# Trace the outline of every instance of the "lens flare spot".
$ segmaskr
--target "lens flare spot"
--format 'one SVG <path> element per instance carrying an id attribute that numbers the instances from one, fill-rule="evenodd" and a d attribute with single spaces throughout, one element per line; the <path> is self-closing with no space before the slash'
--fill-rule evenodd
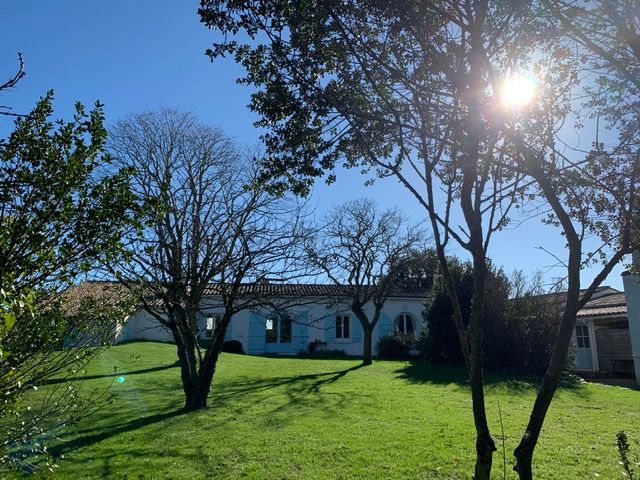
<path id="1" fill-rule="evenodd" d="M 117 382 L 121 384 L 124 383 L 125 379 L 125 377 L 124 376 L 120 376 L 117 378 Z"/>
<path id="2" fill-rule="evenodd" d="M 512 76 L 505 80 L 502 87 L 501 97 L 503 105 L 510 108 L 516 108 L 524 106 L 530 103 L 536 95 L 537 85 L 535 78 L 528 76 Z"/>

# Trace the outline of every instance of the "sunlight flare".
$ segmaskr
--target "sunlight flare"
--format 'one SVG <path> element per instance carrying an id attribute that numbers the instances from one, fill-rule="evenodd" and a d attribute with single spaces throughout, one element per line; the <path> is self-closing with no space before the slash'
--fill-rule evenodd
<path id="1" fill-rule="evenodd" d="M 512 108 L 517 108 L 525 106 L 533 100 L 536 94 L 536 79 L 530 76 L 519 75 L 507 78 L 503 84 L 501 94 L 502 103 L 505 107 Z"/>

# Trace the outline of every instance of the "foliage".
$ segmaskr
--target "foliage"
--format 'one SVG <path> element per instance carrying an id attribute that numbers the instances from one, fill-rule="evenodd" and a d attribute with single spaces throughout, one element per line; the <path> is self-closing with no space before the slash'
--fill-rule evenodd
<path id="1" fill-rule="evenodd" d="M 386 479 L 467 480 L 474 460 L 471 452 L 460 447 L 460 438 L 469 437 L 473 427 L 468 413 L 468 389 L 464 368 L 391 360 L 358 369 L 359 360 L 222 355 L 211 399 L 214 409 L 181 415 L 182 395 L 174 345 L 146 342 L 115 346 L 102 353 L 87 369 L 83 389 L 102 389 L 110 384 L 115 401 L 78 425 L 57 434 L 50 451 L 57 459 L 56 479 L 165 477 L 169 478 L 274 479 L 289 478 L 293 473 L 302 480 L 322 478 L 379 478 L 381 471 Z M 545 442 L 540 444 L 538 474 L 546 480 L 588 479 L 616 479 L 622 477 L 614 449 L 615 435 L 619 430 L 640 431 L 640 417 L 637 412 L 638 390 L 588 383 L 561 385 L 545 428 Z M 512 448 L 527 417 L 528 406 L 536 394 L 536 384 L 518 376 L 488 372 L 486 379 L 490 420 L 498 420 L 497 402 L 502 408 L 506 449 Z M 47 471 L 41 471 L 29 478 L 51 478 Z M 119 375 L 126 379 L 123 383 L 111 383 Z M 112 364 L 117 363 L 120 371 L 114 375 Z M 46 394 L 45 386 L 33 394 Z"/>
<path id="2" fill-rule="evenodd" d="M 634 480 L 634 469 L 632 466 L 632 461 L 630 458 L 630 446 L 628 440 L 627 435 L 625 431 L 619 431 L 616 435 L 616 443 L 617 449 L 621 464 L 625 474 L 630 480 Z"/>
<path id="3" fill-rule="evenodd" d="M 63 291 L 70 281 L 106 260 L 118 257 L 122 251 L 121 236 L 123 231 L 137 225 L 136 202 L 128 187 L 129 170 L 111 170 L 110 158 L 104 154 L 105 131 L 102 108 L 99 104 L 88 114 L 79 103 L 72 121 L 53 121 L 53 93 L 49 92 L 28 115 L 16 118 L 14 132 L 0 142 L 0 309 L 3 321 L 0 325 L 0 388 L 4 394 L 0 407 L 0 454 L 5 462 L 9 446 L 27 442 L 54 426 L 68 422 L 97 404 L 98 399 L 80 395 L 74 380 L 79 371 L 110 339 L 118 318 L 124 318 L 126 306 L 107 304 L 100 298 L 83 298 L 71 303 Z M 48 396 L 38 403 L 28 402 L 28 393 L 52 381 L 55 376 L 57 386 L 48 388 Z"/>
<path id="4" fill-rule="evenodd" d="M 330 349 L 318 350 L 314 347 L 312 350 L 311 346 L 314 343 L 310 343 L 307 351 L 301 351 L 298 355 L 302 357 L 319 358 L 333 359 L 338 358 L 343 358 L 347 356 L 346 352 L 341 349 Z"/>
<path id="5" fill-rule="evenodd" d="M 393 333 L 380 338 L 377 344 L 377 353 L 380 358 L 395 359 L 405 359 L 410 356 L 411 342 L 399 333 Z"/>
<path id="6" fill-rule="evenodd" d="M 503 284 L 506 288 L 506 294 L 503 298 L 509 297 L 502 304 L 504 308 L 503 313 L 495 315 L 488 330 L 492 340 L 488 346 L 487 363 L 491 368 L 537 375 L 544 374 L 551 359 L 554 342 L 557 337 L 561 312 L 559 304 L 552 301 L 542 288 L 539 276 L 534 276 L 531 282 L 527 281 L 521 272 L 517 272 L 509 279 L 503 278 Z M 567 368 L 571 365 L 573 358 L 569 355 L 563 366 Z"/>
<path id="7" fill-rule="evenodd" d="M 397 286 L 401 288 L 422 288 L 430 291 L 433 287 L 439 271 L 439 261 L 435 249 L 431 248 L 426 249 L 413 249 L 406 254 L 402 259 L 396 271 Z"/>
<path id="8" fill-rule="evenodd" d="M 461 349 L 455 326 L 452 320 L 453 310 L 448 290 L 442 281 L 436 281 L 432 291 L 425 317 L 425 327 L 424 331 L 425 337 L 421 343 L 422 347 L 421 354 L 426 360 L 436 363 L 454 364 L 458 365 L 464 363 Z M 472 280 L 471 275 L 472 267 L 468 262 L 464 263 L 457 260 L 449 259 L 451 277 L 465 318 L 468 318 L 472 293 Z"/>
<path id="9" fill-rule="evenodd" d="M 104 118 L 100 103 L 88 115 L 79 103 L 72 121 L 51 121 L 53 92 L 49 92 L 46 97 L 40 100 L 30 114 L 16 120 L 14 129 L 8 138 L 0 141 L 0 168 L 2 240 L 0 244 L 0 277 L 14 276 L 12 281 L 22 288 L 49 289 L 60 287 L 80 273 L 88 271 L 98 260 L 103 261 L 117 257 L 121 252 L 121 236 L 126 227 L 135 224 L 132 209 L 136 201 L 129 188 L 130 169 L 110 170 L 111 159 L 104 151 L 107 132 L 103 126 Z"/>
<path id="10" fill-rule="evenodd" d="M 548 366 L 558 328 L 559 306 L 549 301 L 540 285 L 540 278 L 536 276 L 529 285 L 522 273 L 517 271 L 510 280 L 501 269 L 491 267 L 488 273 L 486 289 L 487 306 L 485 312 L 486 317 L 485 334 L 489 340 L 485 343 L 484 350 L 485 366 L 490 369 L 510 371 L 538 375 L 542 375 Z M 431 362 L 458 365 L 463 364 L 462 352 L 456 337 L 455 327 L 450 319 L 453 314 L 450 298 L 442 282 L 436 282 L 425 318 L 426 330 L 419 343 L 422 356 Z M 472 264 L 451 258 L 449 261 L 456 291 L 465 316 L 468 315 L 473 293 L 472 282 Z"/>

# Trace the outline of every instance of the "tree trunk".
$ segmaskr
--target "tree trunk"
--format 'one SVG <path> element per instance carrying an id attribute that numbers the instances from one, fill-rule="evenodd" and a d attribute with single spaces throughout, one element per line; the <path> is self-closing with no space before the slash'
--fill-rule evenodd
<path id="1" fill-rule="evenodd" d="M 206 407 L 208 390 L 203 396 L 203 393 L 196 355 L 196 346 L 197 336 L 193 334 L 188 324 L 186 312 L 175 312 L 175 320 L 170 327 L 176 344 L 177 352 L 181 370 L 181 377 L 185 400 L 184 411 L 195 411 Z"/>
<path id="2" fill-rule="evenodd" d="M 191 342 L 185 339 L 183 335 L 179 335 L 179 341 L 176 337 L 176 344 L 178 352 L 178 356 L 181 369 L 181 376 L 183 388 L 185 395 L 185 400 L 184 411 L 193 411 L 206 407 L 206 396 L 203 397 L 200 379 L 198 373 L 197 362 L 195 354 L 195 347 L 190 345 Z"/>
<path id="3" fill-rule="evenodd" d="M 201 367 L 199 376 L 200 384 L 200 391 L 203 398 L 203 408 L 207 408 L 207 401 L 210 391 L 217 364 L 224 342 L 224 338 L 230 322 L 230 316 L 224 316 L 217 328 L 213 339 L 205 354 Z"/>
<path id="4" fill-rule="evenodd" d="M 521 480 L 532 480 L 532 458 L 539 438 L 546 414 L 551 403 L 565 365 L 567 354 L 575 326 L 580 294 L 580 275 L 582 259 L 581 240 L 550 179 L 542 169 L 543 162 L 535 155 L 528 154 L 526 157 L 527 167 L 531 176 L 537 181 L 562 226 L 567 242 L 569 253 L 567 268 L 568 278 L 568 285 L 565 309 L 562 315 L 561 324 L 554 346 L 550 361 L 544 376 L 533 407 L 527 427 L 518 446 L 514 451 L 516 461 L 514 468 Z"/>
<path id="5" fill-rule="evenodd" d="M 532 461 L 535 448 L 549 407 L 551 403 L 565 365 L 567 354 L 573 333 L 576 318 L 577 308 L 567 308 L 562 316 L 562 323 L 554 347 L 549 365 L 543 379 L 531 413 L 527 428 L 518 446 L 514 451 L 516 461 L 514 468 L 521 480 L 529 480 L 533 479 L 532 470 Z"/>
<path id="6" fill-rule="evenodd" d="M 469 379 L 472 396 L 472 405 L 476 435 L 476 461 L 474 475 L 474 480 L 490 480 L 492 465 L 492 457 L 496 447 L 489 430 L 486 414 L 484 391 L 483 364 L 483 334 L 486 262 L 483 252 L 475 251 L 474 256 L 473 289 L 471 316 L 467 332 L 469 342 L 470 358 Z"/>
<path id="7" fill-rule="evenodd" d="M 362 364 L 366 366 L 372 364 L 372 337 L 373 329 L 367 323 L 366 327 L 363 323 L 363 359 Z"/>

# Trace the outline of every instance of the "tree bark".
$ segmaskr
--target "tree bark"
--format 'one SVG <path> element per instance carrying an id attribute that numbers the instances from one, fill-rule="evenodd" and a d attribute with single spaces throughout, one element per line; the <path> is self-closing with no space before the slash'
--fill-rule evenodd
<path id="1" fill-rule="evenodd" d="M 476 459 L 474 480 L 490 480 L 492 465 L 492 457 L 496 447 L 489 430 L 486 413 L 484 390 L 483 365 L 483 333 L 486 266 L 486 261 L 483 250 L 479 249 L 474 252 L 473 291 L 471 316 L 467 332 L 469 340 L 470 356 L 469 381 L 471 389 L 473 414 L 476 433 Z"/>
<path id="2" fill-rule="evenodd" d="M 202 408 L 207 408 L 207 401 L 210 391 L 218 360 L 224 343 L 224 339 L 232 316 L 225 314 L 217 329 L 213 340 L 207 349 L 204 359 L 201 366 L 199 378 L 200 382 L 200 392 L 204 399 L 204 405 Z"/>
<path id="3" fill-rule="evenodd" d="M 367 322 L 366 327 L 363 323 L 363 359 L 362 364 L 366 366 L 372 364 L 372 337 L 373 329 Z"/>
<path id="4" fill-rule="evenodd" d="M 174 338 L 176 342 L 177 351 L 181 370 L 181 377 L 185 398 L 184 411 L 193 411 L 206 407 L 206 395 L 203 399 L 195 352 L 195 346 L 189 335 L 185 335 L 176 328 L 177 334 L 174 331 Z"/>
<path id="5" fill-rule="evenodd" d="M 181 372 L 181 377 L 183 389 L 185 396 L 185 403 L 183 409 L 186 411 L 193 411 L 206 408 L 207 404 L 208 389 L 203 391 L 196 351 L 197 334 L 194 334 L 189 324 L 187 311 L 177 311 L 173 313 L 174 321 L 169 325 L 176 344 L 177 351 Z"/>
<path id="6" fill-rule="evenodd" d="M 551 403 L 565 365 L 568 350 L 575 325 L 577 308 L 565 309 L 562 318 L 562 323 L 553 350 L 551 359 L 534 404 L 526 430 L 518 446 L 514 451 L 516 462 L 513 468 L 518 474 L 520 480 L 529 480 L 533 479 L 532 468 L 532 460 L 535 448 L 549 407 Z"/>
<path id="7" fill-rule="evenodd" d="M 575 326 L 576 317 L 579 309 L 580 287 L 580 275 L 582 259 L 582 246 L 580 238 L 573 225 L 571 218 L 565 209 L 549 177 L 542 168 L 544 162 L 528 149 L 524 149 L 526 165 L 529 173 L 538 183 L 550 205 L 562 226 L 567 242 L 569 253 L 567 268 L 568 276 L 568 284 L 565 308 L 561 318 L 560 328 L 555 342 L 550 361 L 544 376 L 533 407 L 527 427 L 518 446 L 514 451 L 515 462 L 514 469 L 522 480 L 529 480 L 533 479 L 532 468 L 532 459 L 547 412 L 552 400 L 565 365 L 567 354 Z"/>
<path id="8" fill-rule="evenodd" d="M 350 308 L 360 323 L 363 330 L 363 345 L 362 364 L 365 366 L 372 364 L 372 333 L 378 318 L 378 314 L 374 317 L 374 321 L 370 323 L 369 319 L 363 310 L 361 303 L 355 301 Z"/>

